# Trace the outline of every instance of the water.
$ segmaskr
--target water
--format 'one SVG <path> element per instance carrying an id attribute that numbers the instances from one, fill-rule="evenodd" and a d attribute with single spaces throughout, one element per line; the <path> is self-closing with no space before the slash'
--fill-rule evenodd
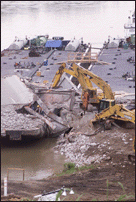
<path id="1" fill-rule="evenodd" d="M 135 9 L 135 1 L 1 1 L 1 50 L 7 48 L 13 41 L 15 37 L 24 38 L 25 36 L 30 37 L 37 35 L 49 34 L 49 38 L 56 36 L 62 36 L 66 39 L 71 39 L 74 37 L 77 39 L 83 38 L 84 43 L 91 43 L 95 47 L 101 47 L 105 40 L 108 41 L 108 36 L 115 37 L 124 37 L 124 24 L 127 22 L 130 11 Z M 56 139 L 43 139 L 28 144 L 20 145 L 2 145 L 1 152 L 1 172 L 2 180 L 7 174 L 7 168 L 16 167 L 25 169 L 25 179 L 38 179 L 45 178 L 54 172 L 56 172 L 63 168 L 64 160 L 64 156 L 54 153 L 52 148 L 56 145 Z"/>
<path id="2" fill-rule="evenodd" d="M 118 37 L 116 36 L 124 37 L 124 23 L 126 23 L 128 19 L 128 15 L 130 14 L 130 10 L 134 10 L 135 6 L 135 1 L 2 1 L 1 4 L 1 49 L 7 48 L 13 41 L 16 35 L 20 38 L 24 38 L 26 36 L 31 37 L 35 35 L 46 34 L 48 33 L 50 38 L 54 36 L 64 36 L 65 39 L 71 39 L 75 36 L 79 40 L 82 36 L 85 43 L 89 42 L 97 47 L 102 45 L 109 35 L 113 37 Z"/>
<path id="3" fill-rule="evenodd" d="M 8 168 L 18 168 L 25 169 L 25 180 L 36 179 L 42 179 L 47 177 L 51 175 L 55 172 L 60 172 L 60 170 L 63 170 L 63 166 L 65 162 L 65 157 L 60 154 L 55 154 L 53 148 L 56 144 L 57 139 L 55 138 L 51 138 L 53 139 L 49 139 L 31 140 L 25 140 L 25 143 L 12 143 L 8 143 L 4 141 L 2 141 L 1 146 L 1 177 L 2 181 L 7 175 L 7 172 Z M 23 178 L 22 171 L 10 170 L 9 171 L 9 179 L 13 180 L 22 180 Z"/>

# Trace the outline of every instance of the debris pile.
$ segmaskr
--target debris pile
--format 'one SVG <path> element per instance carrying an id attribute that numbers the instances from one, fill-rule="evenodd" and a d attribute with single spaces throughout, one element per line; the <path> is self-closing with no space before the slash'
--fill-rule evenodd
<path id="1" fill-rule="evenodd" d="M 125 152 L 126 148 L 127 148 L 131 147 L 133 139 L 128 132 L 125 133 L 118 130 L 113 129 L 113 132 L 103 131 L 94 136 L 81 134 L 80 132 L 70 132 L 69 135 L 65 136 L 61 135 L 58 140 L 57 146 L 54 147 L 55 153 L 60 153 L 66 157 L 66 161 L 75 163 L 77 167 L 85 165 L 94 164 L 102 162 L 110 163 L 114 165 L 114 153 L 116 153 L 115 156 L 121 155 L 127 153 Z M 122 141 L 120 145 L 118 143 L 122 138 Z"/>
<path id="2" fill-rule="evenodd" d="M 1 108 L 1 132 L 3 133 L 6 129 L 11 130 L 18 130 L 22 129 L 27 130 L 37 129 L 40 125 L 43 125 L 43 121 L 32 115 L 28 114 L 17 113 L 15 110 L 15 106 L 13 105 L 2 105 Z M 16 107 L 17 109 L 17 106 Z"/>

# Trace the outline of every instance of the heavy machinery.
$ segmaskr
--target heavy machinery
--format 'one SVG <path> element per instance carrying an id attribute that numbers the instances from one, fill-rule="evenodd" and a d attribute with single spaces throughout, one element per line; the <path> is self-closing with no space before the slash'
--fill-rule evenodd
<path id="1" fill-rule="evenodd" d="M 88 70 L 74 63 L 73 64 L 71 67 L 71 69 L 67 69 L 66 67 L 66 63 L 62 63 L 62 64 L 59 68 L 54 77 L 53 80 L 52 88 L 55 88 L 58 84 L 63 73 L 65 72 L 73 76 L 78 79 L 78 81 L 80 84 L 82 88 L 82 93 L 81 97 L 83 109 L 86 111 L 89 103 L 98 108 L 99 106 L 100 101 L 102 98 L 113 99 L 114 99 L 114 94 L 111 89 L 110 85 L 108 84 L 103 80 L 99 77 Z M 98 86 L 102 91 L 102 93 L 97 93 L 97 88 L 94 88 L 92 84 L 92 82 Z"/>
<path id="2" fill-rule="evenodd" d="M 101 101 L 100 99 L 100 106 L 99 104 L 98 114 L 95 115 L 95 119 L 91 122 L 102 121 L 109 119 L 124 121 L 128 123 L 130 123 L 130 122 L 135 124 L 135 112 L 134 108 L 133 110 L 128 110 L 127 108 L 120 104 L 115 104 L 115 100 L 106 99 L 102 99 Z"/>
<path id="3" fill-rule="evenodd" d="M 108 119 L 125 121 L 130 123 L 131 122 L 135 124 L 135 110 L 129 110 L 122 105 L 116 104 L 115 103 L 114 93 L 113 93 L 111 88 L 109 84 L 108 84 L 103 80 L 99 77 L 88 70 L 74 63 L 72 64 L 71 69 L 67 69 L 66 67 L 66 63 L 62 63 L 62 64 L 59 68 L 54 77 L 53 80 L 52 88 L 55 88 L 58 84 L 63 73 L 65 72 L 73 76 L 78 79 L 79 83 L 81 84 L 82 90 L 82 95 L 81 98 L 83 102 L 84 109 L 87 109 L 88 103 L 90 103 L 93 105 L 97 106 L 98 110 L 98 114 L 95 115 L 95 119 L 91 122 L 104 121 Z M 92 82 L 98 86 L 103 92 L 102 94 L 97 95 L 97 88 L 92 87 Z"/>
<path id="4" fill-rule="evenodd" d="M 110 85 L 109 85 L 99 77 L 88 70 L 78 65 L 73 63 L 72 67 L 71 68 L 72 70 L 66 68 L 66 64 L 64 62 L 59 68 L 54 77 L 53 82 L 54 82 L 52 86 L 53 88 L 57 86 L 63 73 L 65 72 L 73 76 L 78 79 L 78 80 L 81 85 L 82 89 L 82 93 L 84 96 L 84 98 L 81 97 L 83 104 L 84 108 L 87 108 L 88 103 L 90 103 L 98 107 L 98 112 L 95 116 L 94 120 L 90 121 L 93 122 L 103 122 L 106 127 L 106 123 L 108 125 L 107 129 L 110 129 L 111 125 L 115 120 L 122 121 L 129 124 L 135 124 L 135 110 L 130 110 L 120 104 L 116 104 L 115 101 L 114 94 L 111 89 Z M 97 95 L 97 88 L 93 88 L 92 83 L 92 82 L 98 86 L 103 92 L 101 95 Z M 134 155 L 129 155 L 129 158 L 132 159 Z M 135 149 L 135 139 L 134 141 L 134 151 Z"/>

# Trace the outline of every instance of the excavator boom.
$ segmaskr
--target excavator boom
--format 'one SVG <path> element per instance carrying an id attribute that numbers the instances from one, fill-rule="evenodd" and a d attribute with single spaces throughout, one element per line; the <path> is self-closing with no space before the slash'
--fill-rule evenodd
<path id="1" fill-rule="evenodd" d="M 78 80 L 81 85 L 83 90 L 85 90 L 89 88 L 93 88 L 92 83 L 92 82 L 98 86 L 103 92 L 105 98 L 110 99 L 114 99 L 114 93 L 113 93 L 111 88 L 109 84 L 108 84 L 103 80 L 99 77 L 88 70 L 74 63 L 73 64 L 71 68 L 74 70 L 67 69 L 65 63 L 63 63 L 59 68 L 54 77 L 52 82 L 53 82 L 52 88 L 56 87 L 58 84 L 63 73 L 65 72 L 73 76 L 78 79 Z M 89 77 L 86 76 L 88 75 Z"/>
<path id="2" fill-rule="evenodd" d="M 76 71 L 75 70 L 71 70 L 66 68 L 66 64 L 64 62 L 59 68 L 54 77 L 52 81 L 53 82 L 52 87 L 53 88 L 55 88 L 58 84 L 62 75 L 64 72 L 69 74 L 73 76 L 78 79 L 79 83 L 81 84 L 82 88 L 87 89 L 88 87 L 92 87 L 93 88 L 92 84 L 89 79 L 90 78 L 86 77 L 83 73 L 82 75 Z"/>
<path id="3" fill-rule="evenodd" d="M 77 74 L 82 74 L 90 76 L 90 78 L 89 78 L 91 82 L 93 82 L 95 84 L 102 90 L 105 97 L 105 98 L 110 99 L 114 99 L 114 93 L 113 93 L 111 88 L 109 84 L 108 84 L 103 80 L 99 77 L 90 71 L 78 65 L 77 65 L 74 63 L 72 67 L 75 72 L 77 72 Z"/>

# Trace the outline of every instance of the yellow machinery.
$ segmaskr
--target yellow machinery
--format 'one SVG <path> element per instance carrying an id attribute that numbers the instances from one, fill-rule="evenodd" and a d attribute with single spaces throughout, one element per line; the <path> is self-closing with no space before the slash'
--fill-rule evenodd
<path id="1" fill-rule="evenodd" d="M 99 113 L 95 115 L 95 117 L 94 121 L 110 119 L 119 120 L 129 122 L 131 122 L 135 124 L 135 110 L 129 110 L 122 105 L 120 104 L 115 104 L 115 100 L 106 99 L 102 99 L 100 102 L 100 103 L 98 111 Z"/>
<path id="2" fill-rule="evenodd" d="M 90 103 L 98 107 L 98 114 L 95 115 L 95 120 L 94 118 L 93 122 L 103 120 L 111 119 L 118 120 L 122 120 L 122 121 L 135 123 L 135 110 L 131 111 L 125 108 L 123 105 L 115 104 L 114 94 L 109 84 L 108 84 L 103 80 L 99 77 L 88 70 L 74 63 L 71 67 L 71 69 L 67 69 L 66 67 L 66 63 L 62 63 L 55 75 L 52 82 L 53 82 L 52 87 L 53 88 L 55 88 L 58 84 L 63 73 L 65 72 L 73 76 L 78 79 L 79 83 L 81 84 L 82 90 L 82 94 L 85 97 L 81 97 L 83 104 L 83 105 L 86 110 L 88 103 Z M 97 88 L 92 87 L 92 82 L 98 86 L 102 91 L 104 93 L 97 95 Z"/>
<path id="3" fill-rule="evenodd" d="M 90 103 L 98 107 L 98 112 L 95 116 L 95 119 L 91 122 L 103 121 L 106 123 L 107 120 L 113 120 L 111 121 L 118 120 L 124 121 L 127 123 L 134 123 L 135 125 L 135 110 L 129 110 L 122 105 L 116 104 L 115 103 L 114 93 L 113 93 L 109 84 L 108 84 L 99 77 L 88 70 L 74 63 L 73 64 L 71 68 L 72 69 L 67 69 L 65 63 L 62 63 L 55 75 L 52 82 L 53 82 L 52 88 L 55 88 L 58 84 L 63 73 L 65 72 L 73 76 L 78 79 L 79 83 L 81 84 L 82 90 L 82 95 L 84 95 L 84 97 L 81 96 L 82 101 L 83 103 L 84 109 L 87 109 L 88 103 Z M 98 86 L 102 91 L 103 93 L 97 95 L 97 88 L 92 87 L 92 82 Z M 135 147 L 135 140 L 134 142 L 134 149 Z M 107 122 L 110 123 L 111 125 L 111 122 Z"/>
<path id="4" fill-rule="evenodd" d="M 53 80 L 52 88 L 55 88 L 58 84 L 63 73 L 65 72 L 77 78 L 82 88 L 82 94 L 81 99 L 83 103 L 83 108 L 86 110 L 89 103 L 97 107 L 99 106 L 99 103 L 102 98 L 113 99 L 114 99 L 114 95 L 109 84 L 108 84 L 103 80 L 99 77 L 88 70 L 74 63 L 73 64 L 71 67 L 71 69 L 67 69 L 66 67 L 66 63 L 63 63 L 59 68 L 54 77 Z M 98 86 L 102 91 L 104 93 L 101 93 L 97 94 L 97 88 L 94 88 L 92 84 L 92 82 Z"/>

